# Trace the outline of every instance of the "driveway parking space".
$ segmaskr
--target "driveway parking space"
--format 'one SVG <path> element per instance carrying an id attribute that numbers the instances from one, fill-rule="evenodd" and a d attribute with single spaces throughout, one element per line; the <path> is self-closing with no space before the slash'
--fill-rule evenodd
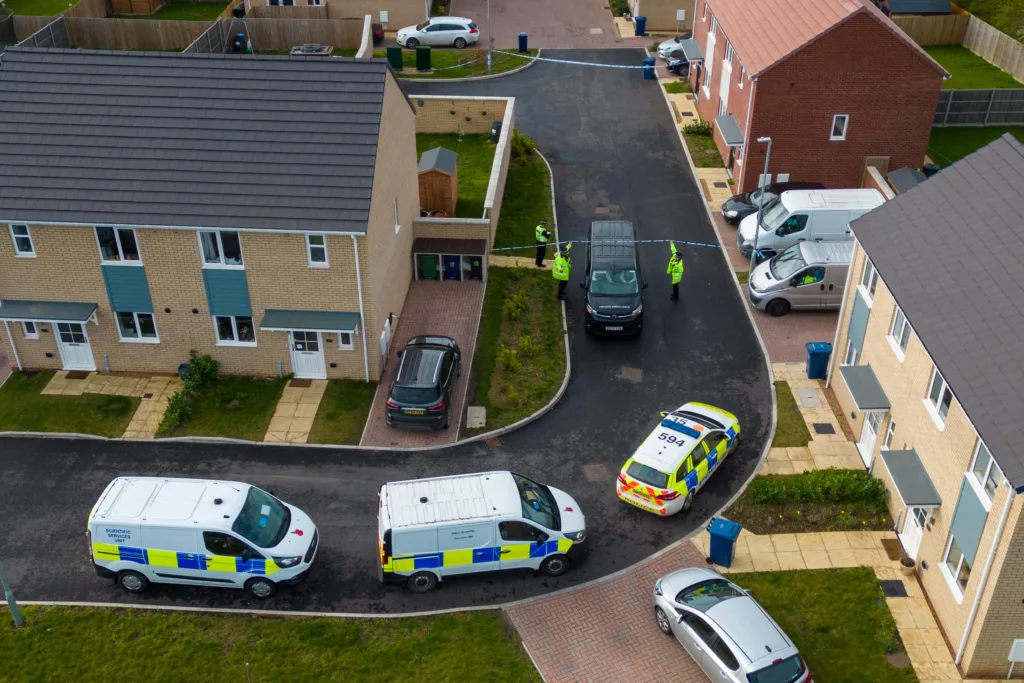
<path id="1" fill-rule="evenodd" d="M 530 48 L 576 48 L 643 47 L 652 43 L 652 38 L 620 38 L 615 29 L 611 12 L 605 8 L 604 0 L 563 0 L 553 3 L 542 0 L 490 0 L 491 31 L 496 49 L 515 48 L 518 44 L 518 33 L 527 32 Z M 481 39 L 480 47 L 486 48 L 487 0 L 455 0 L 453 10 L 456 15 L 471 18 L 478 24 L 484 35 Z"/>
<path id="2" fill-rule="evenodd" d="M 461 425 L 467 387 L 475 347 L 484 291 L 483 283 L 477 281 L 459 282 L 435 282 L 413 281 L 411 285 L 392 341 L 389 360 L 375 397 L 361 442 L 365 446 L 437 446 L 454 443 Z M 400 430 L 389 427 L 384 420 L 385 406 L 389 390 L 396 376 L 399 364 L 396 354 L 415 336 L 424 334 L 443 335 L 455 339 L 462 352 L 462 372 L 452 397 L 450 429 L 435 432 L 427 430 Z"/>

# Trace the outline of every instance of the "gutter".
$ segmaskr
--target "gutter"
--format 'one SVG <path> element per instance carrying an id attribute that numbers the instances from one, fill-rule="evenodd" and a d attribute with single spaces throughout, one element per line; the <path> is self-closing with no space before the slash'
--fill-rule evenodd
<path id="1" fill-rule="evenodd" d="M 23 369 L 18 352 L 16 348 L 14 340 L 12 334 L 10 330 L 8 321 L 4 319 L 4 326 L 8 336 L 11 346 L 14 357 L 19 371 L 23 371 Z"/>
<path id="2" fill-rule="evenodd" d="M 742 165 L 743 167 L 741 172 L 745 177 L 747 169 L 747 160 L 750 150 L 750 132 L 753 112 L 752 105 L 754 93 L 757 83 L 757 78 L 751 78 L 750 91 L 748 97 L 747 120 L 744 135 L 744 156 Z M 742 84 L 743 75 L 745 70 L 742 67 L 742 61 L 741 66 L 740 83 Z M 735 187 L 739 190 L 740 183 L 737 183 Z"/>
<path id="3" fill-rule="evenodd" d="M 354 251 L 354 258 L 356 271 L 357 289 L 359 300 L 362 344 L 363 350 L 365 378 L 366 382 L 370 383 L 370 376 L 368 364 L 368 354 L 366 340 L 366 321 L 364 313 L 363 296 L 361 285 L 361 278 L 359 258 L 358 242 L 355 235 L 351 235 Z"/>

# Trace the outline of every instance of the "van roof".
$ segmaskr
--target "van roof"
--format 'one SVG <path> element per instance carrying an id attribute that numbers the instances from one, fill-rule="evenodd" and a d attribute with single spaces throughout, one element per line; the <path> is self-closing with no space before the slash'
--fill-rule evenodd
<path id="1" fill-rule="evenodd" d="M 872 189 L 837 189 L 835 190 L 795 190 L 784 192 L 781 196 L 781 201 L 790 212 L 813 209 L 818 210 L 848 210 L 861 209 L 870 210 L 883 204 L 885 200 L 879 191 Z"/>
<path id="2" fill-rule="evenodd" d="M 806 263 L 810 265 L 825 263 L 830 264 L 847 265 L 851 264 L 854 246 L 853 240 L 844 241 L 800 242 L 801 255 Z"/>
<path id="3" fill-rule="evenodd" d="M 491 472 L 392 482 L 386 485 L 385 501 L 393 528 L 411 527 L 442 522 L 462 521 L 521 514 L 522 508 L 518 490 L 510 472 L 506 471 Z"/>
<path id="4" fill-rule="evenodd" d="M 176 526 L 198 524 L 208 528 L 230 528 L 242 508 L 251 485 L 238 482 L 172 478 L 140 477 L 119 477 L 109 485 L 96 505 L 90 520 L 102 520 L 109 523 L 164 523 Z"/>
<path id="5" fill-rule="evenodd" d="M 591 240 L 604 239 L 616 239 L 633 240 L 634 231 L 632 223 L 628 221 L 593 221 L 591 229 Z"/>
<path id="6" fill-rule="evenodd" d="M 596 221 L 592 223 L 590 251 L 595 266 L 599 260 L 601 267 L 628 269 L 635 268 L 636 248 L 632 241 L 636 238 L 632 223 L 625 221 Z"/>

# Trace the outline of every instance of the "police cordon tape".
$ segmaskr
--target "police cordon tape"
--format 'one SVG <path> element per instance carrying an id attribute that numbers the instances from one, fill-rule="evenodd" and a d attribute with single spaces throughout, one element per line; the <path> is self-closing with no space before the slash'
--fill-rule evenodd
<path id="1" fill-rule="evenodd" d="M 492 52 L 509 56 L 517 57 L 534 61 L 539 61 L 570 65 L 589 66 L 609 68 L 632 69 L 654 68 L 653 65 L 617 65 L 578 61 L 554 59 L 550 58 L 529 56 L 517 53 L 494 49 Z"/>

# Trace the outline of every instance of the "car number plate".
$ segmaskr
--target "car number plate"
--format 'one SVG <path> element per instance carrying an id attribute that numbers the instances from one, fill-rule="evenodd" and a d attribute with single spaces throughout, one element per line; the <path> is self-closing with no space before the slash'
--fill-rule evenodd
<path id="1" fill-rule="evenodd" d="M 620 498 L 630 504 L 645 511 L 652 512 L 656 511 L 650 507 L 638 501 L 634 500 L 627 496 Z"/>
<path id="2" fill-rule="evenodd" d="M 425 411 L 421 410 L 406 409 L 404 412 L 407 414 L 412 415 L 423 415 Z"/>
<path id="3" fill-rule="evenodd" d="M 621 331 L 623 330 L 623 326 L 606 326 L 605 330 L 612 331 Z"/>

